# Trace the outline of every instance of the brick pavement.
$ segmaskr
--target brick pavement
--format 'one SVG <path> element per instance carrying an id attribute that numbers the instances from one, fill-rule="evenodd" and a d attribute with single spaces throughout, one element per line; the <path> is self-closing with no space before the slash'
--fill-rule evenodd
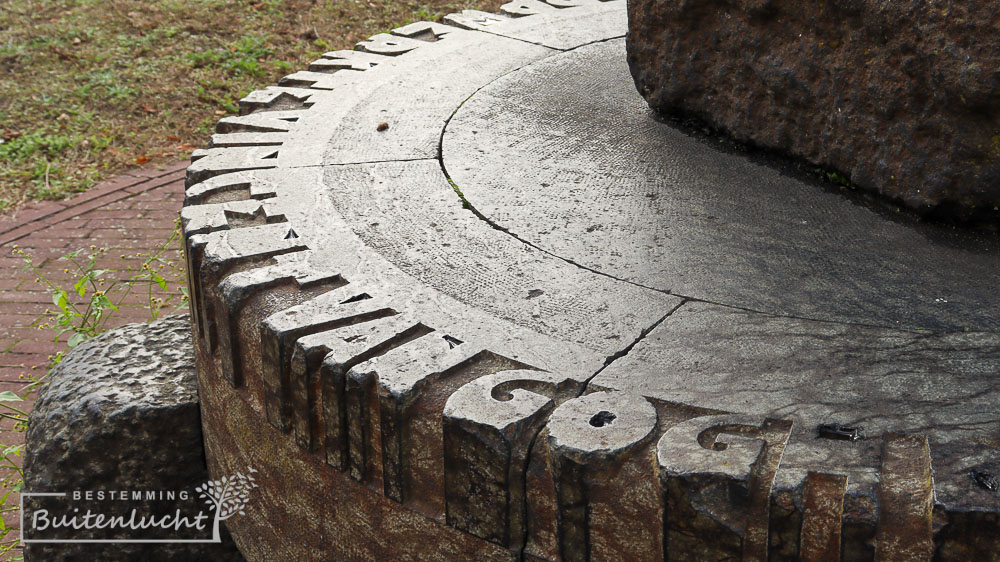
<path id="1" fill-rule="evenodd" d="M 126 268 L 140 269 L 146 253 L 162 245 L 174 230 L 174 223 L 184 197 L 184 170 L 189 163 L 182 162 L 160 169 L 135 170 L 101 184 L 68 200 L 33 203 L 0 216 L 0 391 L 21 391 L 29 379 L 44 374 L 49 356 L 57 350 L 52 340 L 56 332 L 31 327 L 45 310 L 54 308 L 50 290 L 36 282 L 34 274 L 24 271 L 24 260 L 11 252 L 15 245 L 30 253 L 42 272 L 70 292 L 73 282 L 64 271 L 68 264 L 59 258 L 77 249 L 89 250 L 91 244 L 108 249 L 97 265 L 117 272 L 106 276 L 108 282 L 132 275 Z M 148 296 L 132 293 L 109 322 L 109 327 L 149 319 Z M 11 421 L 5 419 L 0 424 L 0 445 L 23 444 L 23 432 L 12 431 Z M 172 292 L 183 282 L 183 273 L 164 268 Z M 17 525 L 17 513 L 4 513 L 4 522 Z M 33 394 L 17 406 L 30 411 Z M 0 478 L 9 478 L 11 471 L 0 470 Z M 18 500 L 12 495 L 6 505 L 16 505 Z M 167 256 L 172 259 L 177 255 L 171 250 Z"/>

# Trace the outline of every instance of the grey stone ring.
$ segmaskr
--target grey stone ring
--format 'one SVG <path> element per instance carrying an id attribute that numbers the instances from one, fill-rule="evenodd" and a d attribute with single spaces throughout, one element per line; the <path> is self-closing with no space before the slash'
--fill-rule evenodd
<path id="1" fill-rule="evenodd" d="M 525 0 L 506 4 L 498 15 L 465 10 L 438 23 L 413 23 L 333 53 L 240 102 L 241 115 L 220 120 L 210 148 L 194 153 L 182 216 L 187 248 L 202 419 L 212 475 L 254 467 L 261 492 L 245 516 L 226 522 L 242 553 L 254 560 L 373 559 L 606 560 L 783 559 L 988 559 L 1000 551 L 996 475 L 1000 473 L 1000 299 L 995 298 L 1000 255 L 995 241 L 898 219 L 698 140 L 656 119 L 632 84 L 625 58 L 625 0 Z"/>

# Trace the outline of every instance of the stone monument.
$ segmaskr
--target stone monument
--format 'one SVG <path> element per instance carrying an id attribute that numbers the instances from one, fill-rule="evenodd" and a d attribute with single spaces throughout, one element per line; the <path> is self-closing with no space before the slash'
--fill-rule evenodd
<path id="1" fill-rule="evenodd" d="M 626 9 L 624 0 L 527 0 L 504 5 L 499 14 L 469 11 L 375 35 L 352 50 L 326 53 L 309 67 L 241 100 L 241 115 L 222 119 L 210 147 L 193 154 L 183 218 L 189 265 L 196 358 L 206 451 L 212 475 L 250 466 L 259 472 L 260 491 L 243 516 L 227 523 L 240 551 L 250 560 L 296 559 L 671 560 L 712 559 L 990 559 L 1000 552 L 996 474 L 1000 474 L 1000 304 L 994 291 L 1000 260 L 997 239 L 900 219 L 713 147 L 657 120 L 633 86 L 625 58 Z"/>

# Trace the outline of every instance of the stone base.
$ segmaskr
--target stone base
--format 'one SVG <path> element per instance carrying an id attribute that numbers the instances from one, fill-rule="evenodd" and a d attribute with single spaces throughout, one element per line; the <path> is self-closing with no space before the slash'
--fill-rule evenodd
<path id="1" fill-rule="evenodd" d="M 894 219 L 705 144 L 658 121 L 634 89 L 625 60 L 624 1 L 527 0 L 504 5 L 500 14 L 465 12 L 376 35 L 350 51 L 328 52 L 304 70 L 241 100 L 241 115 L 222 119 L 210 148 L 194 153 L 183 216 L 208 464 L 217 477 L 249 465 L 259 471 L 260 492 L 230 529 L 249 559 L 743 559 L 988 558 L 998 551 L 997 500 L 988 475 L 1000 473 L 1000 378 L 1000 302 L 995 298 L 1000 252 L 992 239 Z"/>
<path id="2" fill-rule="evenodd" d="M 186 491 L 191 499 L 124 501 L 68 501 L 64 498 L 26 497 L 24 539 L 85 540 L 115 538 L 133 539 L 142 538 L 168 539 L 191 538 L 183 534 L 160 530 L 141 533 L 132 531 L 117 535 L 95 530 L 60 529 L 37 533 L 30 528 L 32 514 L 43 508 L 53 514 L 81 515 L 89 509 L 112 517 L 135 509 L 139 515 L 154 514 L 159 517 L 180 510 L 186 514 L 202 504 L 193 488 L 209 480 L 204 453 L 188 315 L 166 317 L 156 322 L 125 325 L 77 346 L 50 374 L 29 417 L 24 468 L 24 494 L 36 493 Z M 244 560 L 225 531 L 222 544 L 51 544 L 28 542 L 25 547 L 25 560 Z M 211 522 L 208 529 L 196 538 L 211 538 Z"/>

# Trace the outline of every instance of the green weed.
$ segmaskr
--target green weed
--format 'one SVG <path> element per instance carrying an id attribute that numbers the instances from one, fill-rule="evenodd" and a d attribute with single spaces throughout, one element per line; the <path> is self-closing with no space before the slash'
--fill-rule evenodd
<path id="1" fill-rule="evenodd" d="M 5 160 L 15 162 L 23 161 L 37 155 L 52 157 L 56 157 L 77 143 L 79 139 L 73 136 L 36 133 L 29 133 L 17 137 L 0 144 L 0 160 Z"/>
<path id="2" fill-rule="evenodd" d="M 180 273 L 183 254 L 179 248 L 181 233 L 178 219 L 175 229 L 167 240 L 157 248 L 141 256 L 145 258 L 140 268 L 133 272 L 131 266 L 125 271 L 102 268 L 97 265 L 105 257 L 106 249 L 91 245 L 89 253 L 79 249 L 58 259 L 67 262 L 64 272 L 74 281 L 72 286 L 65 286 L 47 276 L 37 265 L 29 253 L 15 246 L 12 252 L 24 260 L 25 270 L 35 276 L 36 282 L 44 286 L 51 294 L 55 310 L 47 311 L 37 326 L 55 331 L 54 346 L 65 335 L 68 349 L 104 331 L 113 315 L 135 289 L 145 292 L 145 306 L 152 320 L 159 318 L 163 310 L 173 304 L 179 294 L 170 292 L 166 279 L 177 276 L 168 273 Z M 177 309 L 186 305 L 186 289 L 180 288 L 181 302 Z M 178 254 L 173 260 L 167 256 L 173 250 Z M 124 279 L 114 280 L 123 273 L 127 275 Z M 61 357 L 61 353 L 56 356 L 56 363 Z"/>
<path id="3" fill-rule="evenodd" d="M 59 258 L 67 264 L 62 273 L 69 275 L 68 281 L 56 281 L 40 269 L 30 254 L 14 245 L 12 253 L 24 260 L 25 268 L 51 295 L 54 307 L 34 323 L 37 328 L 51 331 L 56 352 L 50 356 L 49 370 L 62 360 L 64 352 L 105 331 L 114 315 L 131 293 L 142 291 L 151 320 L 157 319 L 167 310 L 185 308 L 188 297 L 185 289 L 178 286 L 178 292 L 171 291 L 167 280 L 179 277 L 183 273 L 180 223 L 177 219 L 174 230 L 167 240 L 152 251 L 138 255 L 145 258 L 138 270 L 128 266 L 124 271 L 116 271 L 98 265 L 106 259 L 106 250 L 92 245 L 89 250 L 77 250 Z M 25 446 L 0 443 L 0 468 L 6 476 L 0 483 L 5 490 L 0 499 L 0 554 L 12 555 L 18 542 L 7 538 L 12 530 L 3 523 L 2 515 L 19 510 L 19 506 L 8 503 L 11 494 L 19 492 L 23 485 L 24 473 L 19 459 Z M 17 392 L 0 392 L 0 419 L 13 423 L 12 432 L 21 433 L 27 430 L 28 413 L 17 405 L 44 383 L 44 377 L 21 376 L 27 385 Z M 112 279 L 125 276 L 120 280 Z"/>
<path id="4" fill-rule="evenodd" d="M 828 181 L 844 186 L 850 187 L 852 183 L 849 178 L 839 173 L 834 171 L 830 171 L 820 170 Z"/>
<path id="5" fill-rule="evenodd" d="M 224 69 L 231 75 L 263 76 L 267 74 L 261 65 L 261 61 L 271 55 L 275 51 L 269 45 L 266 37 L 261 35 L 249 35 L 241 37 L 225 47 L 198 52 L 191 52 L 186 55 L 189 62 L 193 67 L 198 68 L 209 66 L 218 66 Z"/>

